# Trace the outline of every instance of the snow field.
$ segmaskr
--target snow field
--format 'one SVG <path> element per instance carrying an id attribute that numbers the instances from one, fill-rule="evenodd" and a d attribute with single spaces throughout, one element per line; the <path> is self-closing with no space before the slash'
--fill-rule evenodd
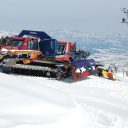
<path id="1" fill-rule="evenodd" d="M 118 75 L 119 80 L 113 81 L 100 77 L 94 76 L 90 76 L 82 80 L 76 82 L 71 80 L 67 79 L 63 81 L 59 81 L 52 79 L 37 77 L 17 76 L 0 73 L 0 127 L 5 128 L 49 128 L 53 127 L 58 128 L 62 127 L 63 128 L 67 127 L 82 128 L 88 127 L 89 128 L 127 128 L 128 126 L 128 82 L 128 77 L 123 78 L 122 75 Z"/>

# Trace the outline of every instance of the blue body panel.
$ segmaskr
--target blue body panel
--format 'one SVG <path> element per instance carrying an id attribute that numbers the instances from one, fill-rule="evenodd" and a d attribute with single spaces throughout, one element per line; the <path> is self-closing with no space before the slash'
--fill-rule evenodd
<path id="1" fill-rule="evenodd" d="M 46 56 L 51 56 L 51 57 L 56 55 L 56 53 L 58 49 L 58 41 L 54 39 L 49 39 L 51 40 L 44 40 L 39 42 L 40 51 Z"/>
<path id="2" fill-rule="evenodd" d="M 85 60 L 77 60 L 72 62 L 72 65 L 76 67 L 76 68 L 89 67 L 93 66 L 93 65 L 95 61 L 94 59 L 87 59 Z"/>
<path id="3" fill-rule="evenodd" d="M 38 38 L 43 39 L 51 39 L 51 37 L 46 33 L 42 31 L 36 31 L 26 30 L 22 30 L 20 34 L 17 36 L 22 37 L 25 35 L 26 35 Z"/>
<path id="4" fill-rule="evenodd" d="M 56 54 L 57 49 L 58 51 L 58 41 L 56 39 L 52 39 L 48 34 L 42 31 L 34 31 L 28 30 L 25 30 L 21 31 L 21 33 L 17 36 L 21 37 L 25 36 L 25 35 L 33 37 L 38 38 L 40 39 L 39 46 L 40 51 L 46 56 L 55 56 Z"/>

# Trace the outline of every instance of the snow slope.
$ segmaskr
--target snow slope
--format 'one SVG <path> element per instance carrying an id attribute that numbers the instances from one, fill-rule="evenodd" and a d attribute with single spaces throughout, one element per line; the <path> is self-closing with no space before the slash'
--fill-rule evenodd
<path id="1" fill-rule="evenodd" d="M 119 76 L 117 81 L 113 81 L 95 76 L 90 76 L 83 80 L 76 82 L 69 80 L 60 81 L 38 77 L 30 77 L 9 75 L 0 73 L 0 128 L 68 128 L 72 127 L 73 128 L 128 128 L 128 79 L 126 76 L 124 79 L 122 74 Z M 117 64 L 117 66 L 128 67 L 128 58 L 127 56 L 128 52 L 128 48 L 127 41 L 128 43 L 128 38 L 120 35 L 102 35 L 86 33 L 65 31 L 54 31 L 49 34 L 57 39 L 64 39 L 77 42 L 81 47 L 92 52 L 92 56 L 97 60 L 102 61 L 106 64 L 111 62 Z M 4 32 L 0 32 L 0 35 L 6 35 L 9 33 Z"/>
<path id="2" fill-rule="evenodd" d="M 113 81 L 95 76 L 91 76 L 83 80 L 75 82 L 70 80 L 59 81 L 45 78 L 37 77 L 17 76 L 0 73 L 0 128 L 52 128 L 50 127 L 57 128 L 66 128 L 64 127 L 82 128 L 127 128 L 128 126 L 128 77 L 123 78 L 122 75 L 118 76 L 119 80 Z"/>

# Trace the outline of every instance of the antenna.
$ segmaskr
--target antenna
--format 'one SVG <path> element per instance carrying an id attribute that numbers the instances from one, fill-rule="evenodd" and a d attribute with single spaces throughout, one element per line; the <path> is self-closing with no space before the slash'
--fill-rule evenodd
<path id="1" fill-rule="evenodd" d="M 121 8 L 122 13 L 124 13 L 125 17 L 122 18 L 122 23 L 128 23 L 128 9 L 124 8 Z"/>

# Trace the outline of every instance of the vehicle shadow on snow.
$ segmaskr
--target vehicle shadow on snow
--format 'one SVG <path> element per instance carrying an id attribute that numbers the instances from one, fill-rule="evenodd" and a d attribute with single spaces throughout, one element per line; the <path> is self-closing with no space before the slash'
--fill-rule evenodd
<path id="1" fill-rule="evenodd" d="M 30 77 L 34 77 L 32 78 L 37 77 L 38 77 L 42 78 L 40 77 L 45 78 L 49 80 L 54 80 L 66 83 L 75 83 L 80 81 L 84 81 L 85 80 L 90 79 L 90 77 L 86 77 L 81 79 L 75 80 L 74 80 L 71 78 L 67 78 L 58 80 L 55 78 L 50 78 L 39 76 L 30 75 L 18 74 L 14 74 L 7 71 L 4 71 L 4 73 L 1 69 L 0 72 L 1 73 L 11 75 L 16 77 L 17 76 Z"/>
<path id="2" fill-rule="evenodd" d="M 88 77 L 86 77 L 78 80 L 75 80 L 68 78 L 61 80 L 57 80 L 65 83 L 73 83 L 86 80 L 88 79 L 92 79 Z"/>

